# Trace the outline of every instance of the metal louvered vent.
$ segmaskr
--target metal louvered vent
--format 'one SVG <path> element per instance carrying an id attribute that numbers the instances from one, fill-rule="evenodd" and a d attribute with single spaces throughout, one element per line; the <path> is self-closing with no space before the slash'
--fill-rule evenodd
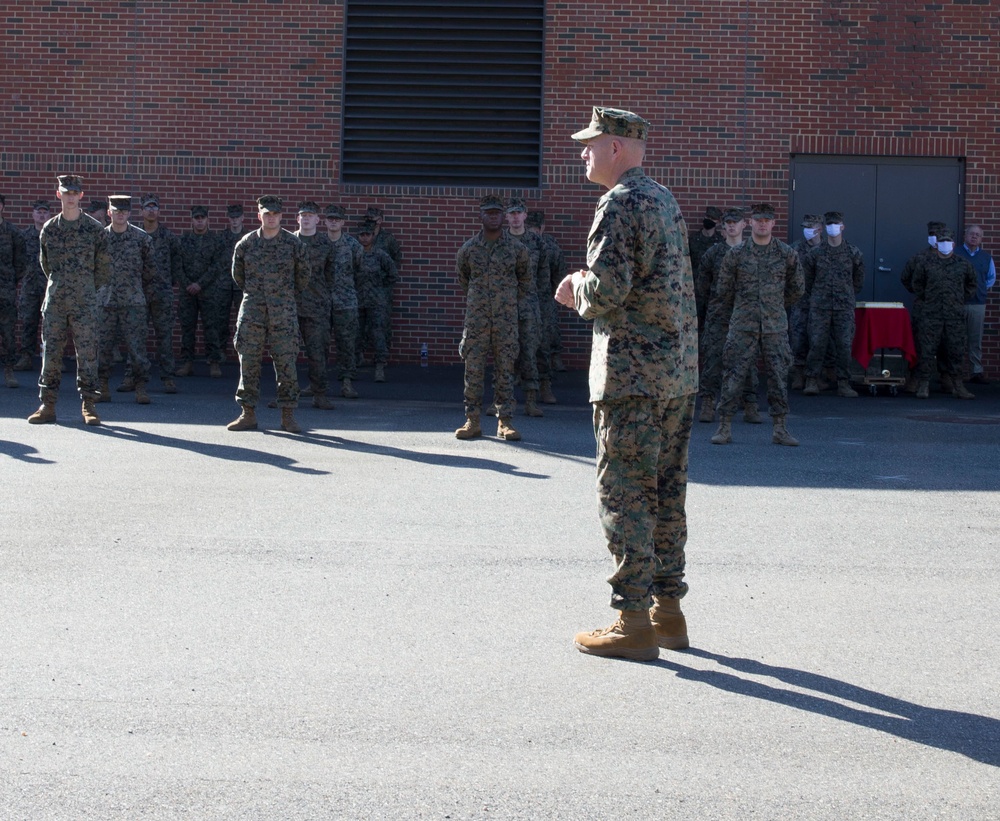
<path id="1" fill-rule="evenodd" d="M 499 4 L 479 4 L 458 0 L 348 0 L 347 9 L 342 160 L 342 178 L 345 183 L 398 185 L 538 187 L 540 179 L 541 125 L 544 48 L 544 0 L 508 0 Z"/>

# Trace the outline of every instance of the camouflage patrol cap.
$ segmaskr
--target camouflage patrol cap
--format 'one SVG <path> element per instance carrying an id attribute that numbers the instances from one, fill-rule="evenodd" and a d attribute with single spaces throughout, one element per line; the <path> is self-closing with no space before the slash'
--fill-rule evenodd
<path id="1" fill-rule="evenodd" d="M 541 227 L 545 222 L 545 215 L 544 211 L 530 211 L 527 216 L 526 223 L 529 227 Z"/>
<path id="2" fill-rule="evenodd" d="M 326 218 L 337 219 L 347 219 L 347 214 L 345 208 L 340 205 L 335 205 L 328 205 L 324 211 L 324 215 Z"/>
<path id="3" fill-rule="evenodd" d="M 313 201 L 301 201 L 298 205 L 298 214 L 307 213 L 319 214 L 319 206 Z"/>
<path id="4" fill-rule="evenodd" d="M 67 192 L 82 193 L 83 189 L 83 178 L 77 175 L 68 174 L 66 175 L 61 175 L 57 177 L 58 185 L 58 190 L 62 192 Z"/>
<path id="5" fill-rule="evenodd" d="M 146 194 L 141 197 L 141 207 L 145 208 L 150 207 L 159 208 L 158 196 L 151 194 Z"/>
<path id="6" fill-rule="evenodd" d="M 526 212 L 526 205 L 524 199 L 517 197 L 510 197 L 506 203 L 506 210 L 508 213 L 515 212 Z"/>
<path id="7" fill-rule="evenodd" d="M 717 207 L 711 206 L 706 208 L 705 214 L 705 218 L 707 218 L 717 222 L 721 220 L 723 216 L 722 211 Z"/>
<path id="8" fill-rule="evenodd" d="M 106 211 L 108 204 L 104 199 L 92 199 L 86 209 L 87 213 L 102 212 Z"/>
<path id="9" fill-rule="evenodd" d="M 275 195 L 264 195 L 257 199 L 257 204 L 259 212 L 264 213 L 282 213 L 283 207 L 283 200 L 279 197 Z"/>
<path id="10" fill-rule="evenodd" d="M 384 216 L 382 209 L 376 206 L 370 206 L 366 208 L 365 216 L 369 219 L 376 219 Z"/>
<path id="11" fill-rule="evenodd" d="M 130 211 L 132 207 L 132 200 L 131 195 L 113 195 L 108 197 L 108 206 L 110 210 L 119 211 Z"/>
<path id="12" fill-rule="evenodd" d="M 949 228 L 942 226 L 938 231 L 936 235 L 938 242 L 945 241 L 954 241 L 954 232 Z"/>
<path id="13" fill-rule="evenodd" d="M 373 220 L 369 219 L 359 221 L 357 229 L 359 234 L 373 234 L 378 224 Z"/>
<path id="14" fill-rule="evenodd" d="M 573 134 L 572 139 L 579 141 L 586 141 L 606 133 L 617 136 L 645 140 L 650 123 L 636 114 L 625 110 L 594 106 L 592 113 L 592 119 L 588 127 Z"/>
<path id="15" fill-rule="evenodd" d="M 813 214 L 806 214 L 802 216 L 801 227 L 812 227 L 824 225 L 824 220 L 821 215 Z"/>
<path id="16" fill-rule="evenodd" d="M 843 213 L 838 211 L 826 211 L 823 218 L 826 225 L 843 223 Z"/>
<path id="17" fill-rule="evenodd" d="M 726 210 L 722 216 L 722 220 L 725 222 L 738 222 L 745 219 L 744 209 L 740 207 L 733 207 Z"/>
<path id="18" fill-rule="evenodd" d="M 938 221 L 930 221 L 927 225 L 928 234 L 931 235 L 937 236 L 939 231 L 946 229 L 946 223 Z"/>
<path id="19" fill-rule="evenodd" d="M 50 210 L 50 202 L 46 199 L 37 199 L 32 205 L 33 210 Z"/>
<path id="20" fill-rule="evenodd" d="M 209 212 L 208 207 L 203 205 L 192 205 L 190 208 L 190 215 L 192 218 L 199 217 L 207 217 Z"/>
<path id="21" fill-rule="evenodd" d="M 749 209 L 751 216 L 756 218 L 771 219 L 775 219 L 776 213 L 774 207 L 770 203 L 760 202 L 751 205 Z"/>
<path id="22" fill-rule="evenodd" d="M 480 210 L 504 210 L 505 205 L 503 199 L 497 195 L 488 194 L 481 197 L 479 204 Z"/>
<path id="23" fill-rule="evenodd" d="M 232 218 L 240 217 L 244 215 L 244 207 L 240 204 L 230 204 L 226 210 L 227 217 Z"/>

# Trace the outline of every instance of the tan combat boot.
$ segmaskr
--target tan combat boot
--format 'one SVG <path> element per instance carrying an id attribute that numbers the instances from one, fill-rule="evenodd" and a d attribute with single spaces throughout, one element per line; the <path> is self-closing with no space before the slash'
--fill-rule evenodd
<path id="1" fill-rule="evenodd" d="M 609 627 L 595 631 L 578 633 L 574 639 L 575 645 L 580 652 L 593 655 L 643 661 L 651 661 L 659 658 L 659 647 L 657 634 L 650 620 L 649 610 L 639 611 L 620 611 L 618 620 Z"/>
<path id="2" fill-rule="evenodd" d="M 145 382 L 136 382 L 135 389 L 135 400 L 137 404 L 147 405 L 152 403 L 147 391 Z"/>
<path id="3" fill-rule="evenodd" d="M 925 399 L 929 399 L 929 380 L 925 379 L 920 379 L 918 382 L 915 398 Z"/>
<path id="4" fill-rule="evenodd" d="M 959 399 L 974 399 L 976 396 L 967 389 L 960 378 L 957 378 L 953 380 L 954 387 L 952 393 L 953 396 Z"/>
<path id="5" fill-rule="evenodd" d="M 16 371 L 29 371 L 33 370 L 33 358 L 28 352 L 22 352 L 22 353 L 12 368 Z"/>
<path id="6" fill-rule="evenodd" d="M 32 424 L 41 424 L 54 423 L 56 420 L 55 403 L 42 402 L 39 408 L 32 414 L 28 417 L 27 421 Z"/>
<path id="7" fill-rule="evenodd" d="M 804 368 L 801 366 L 793 366 L 791 373 L 790 389 L 798 391 L 804 388 L 805 381 Z"/>
<path id="8" fill-rule="evenodd" d="M 719 426 L 716 432 L 711 439 L 711 444 L 722 445 L 732 443 L 731 428 L 731 416 L 721 416 Z"/>
<path id="9" fill-rule="evenodd" d="M 772 441 L 774 444 L 790 446 L 799 446 L 799 441 L 792 436 L 788 431 L 786 427 L 786 416 L 782 415 L 774 417 L 773 426 Z"/>
<path id="10" fill-rule="evenodd" d="M 181 377 L 188 377 L 193 375 L 194 371 L 193 364 L 190 360 L 182 364 L 176 371 L 174 376 Z"/>
<path id="11" fill-rule="evenodd" d="M 281 426 L 284 431 L 291 433 L 300 433 L 302 429 L 294 418 L 294 409 L 290 407 L 283 407 L 281 410 Z"/>
<path id="12" fill-rule="evenodd" d="M 349 377 L 342 380 L 341 390 L 341 394 L 344 398 L 353 399 L 358 398 L 358 394 L 352 385 L 352 381 Z"/>
<path id="13" fill-rule="evenodd" d="M 551 358 L 551 365 L 553 371 L 560 372 L 566 372 L 567 369 L 561 358 L 560 354 L 554 353 Z"/>
<path id="14" fill-rule="evenodd" d="M 550 379 L 541 379 L 538 397 L 541 402 L 545 404 L 557 404 L 557 399 L 552 391 Z"/>
<path id="15" fill-rule="evenodd" d="M 376 364 L 375 368 L 374 377 L 373 381 L 379 383 L 385 382 L 385 366 L 382 364 Z"/>
<path id="16" fill-rule="evenodd" d="M 101 378 L 99 381 L 99 396 L 95 401 L 99 403 L 110 402 L 111 400 L 109 382 L 109 378 Z"/>
<path id="17" fill-rule="evenodd" d="M 91 426 L 98 426 L 102 424 L 94 406 L 95 400 L 91 399 L 84 399 L 82 402 L 82 415 L 86 425 Z"/>
<path id="18" fill-rule="evenodd" d="M 175 381 L 172 379 L 168 378 L 163 380 L 164 392 L 168 394 L 177 394 L 177 389 Z"/>
<path id="19" fill-rule="evenodd" d="M 537 405 L 537 391 L 532 389 L 525 390 L 525 415 L 532 417 L 541 417 L 544 415 L 540 408 Z"/>
<path id="20" fill-rule="evenodd" d="M 222 378 L 222 371 L 220 363 L 216 362 L 210 362 L 209 365 L 209 376 L 212 378 Z"/>
<path id="21" fill-rule="evenodd" d="M 255 408 L 244 406 L 239 417 L 235 420 L 227 425 L 227 429 L 231 431 L 237 431 L 256 430 L 258 425 L 255 412 Z"/>
<path id="22" fill-rule="evenodd" d="M 915 374 L 911 372 L 907 377 L 903 389 L 904 392 L 910 394 L 915 394 L 918 389 L 918 381 Z"/>
<path id="23" fill-rule="evenodd" d="M 659 646 L 665 649 L 684 649 L 689 647 L 689 643 L 685 618 L 681 610 L 679 599 L 653 596 L 653 605 L 649 612 L 651 623 L 656 633 Z"/>
<path id="24" fill-rule="evenodd" d="M 456 438 L 462 440 L 467 440 L 479 437 L 482 433 L 480 423 L 480 417 L 478 414 L 468 415 L 464 425 L 455 431 Z"/>
<path id="25" fill-rule="evenodd" d="M 808 396 L 819 396 L 820 390 L 817 377 L 807 377 L 804 384 L 803 395 Z"/>
<path id="26" fill-rule="evenodd" d="M 714 421 L 715 415 L 715 399 L 713 395 L 709 394 L 702 397 L 701 404 L 701 408 L 699 418 L 699 423 L 710 423 Z"/>
<path id="27" fill-rule="evenodd" d="M 858 393 L 852 389 L 848 380 L 843 379 L 837 381 L 837 396 L 845 398 L 858 398 Z"/>
<path id="28" fill-rule="evenodd" d="M 754 402 L 744 402 L 744 422 L 752 424 L 762 424 L 763 420 L 760 414 L 758 405 Z"/>
<path id="29" fill-rule="evenodd" d="M 117 392 L 132 392 L 135 388 L 135 382 L 132 376 L 125 376 L 121 384 L 116 389 Z"/>
<path id="30" fill-rule="evenodd" d="M 952 393 L 954 389 L 954 383 L 955 381 L 950 374 L 945 373 L 941 373 L 939 377 L 940 379 L 940 389 L 942 393 Z"/>
<path id="31" fill-rule="evenodd" d="M 498 420 L 497 437 L 507 441 L 518 441 L 522 438 L 520 433 L 514 428 L 510 417 L 500 417 Z"/>
<path id="32" fill-rule="evenodd" d="M 313 407 L 324 410 L 334 410 L 334 403 L 329 398 L 324 395 L 314 395 L 312 403 Z"/>
<path id="33" fill-rule="evenodd" d="M 19 383 L 14 374 L 13 369 L 10 365 L 4 368 L 4 378 L 6 387 L 11 388 L 15 388 L 19 387 Z"/>

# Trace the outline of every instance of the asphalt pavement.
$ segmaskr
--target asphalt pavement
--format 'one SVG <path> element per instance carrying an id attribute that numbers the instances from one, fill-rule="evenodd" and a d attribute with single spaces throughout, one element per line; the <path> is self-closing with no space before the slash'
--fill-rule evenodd
<path id="1" fill-rule="evenodd" d="M 690 460 L 688 569 L 690 649 L 641 664 L 583 656 L 572 647 L 573 633 L 610 624 L 608 560 L 595 513 L 592 423 L 584 371 L 561 375 L 543 419 L 514 418 L 525 440 L 458 442 L 452 432 L 463 422 L 460 367 L 389 367 L 385 385 L 361 372 L 358 400 L 337 400 L 333 411 L 300 408 L 301 436 L 280 431 L 278 410 L 259 408 L 262 431 L 231 433 L 237 370 L 229 364 L 222 379 L 184 378 L 171 397 L 153 380 L 149 407 L 116 392 L 95 429 L 83 425 L 70 371 L 64 378 L 55 426 L 26 424 L 38 401 L 28 373 L 19 389 L 0 389 L 0 462 L 6 491 L 0 533 L 0 817 L 14 819 L 609 819 L 996 819 L 1000 813 L 1000 623 L 997 508 L 1000 501 L 1000 385 L 974 386 L 974 402 L 943 396 L 793 397 L 788 429 L 803 442 L 797 449 L 771 445 L 770 426 L 735 421 L 733 445 L 711 446 L 715 425 L 695 424 Z M 264 397 L 274 396 L 273 376 L 265 365 Z"/>

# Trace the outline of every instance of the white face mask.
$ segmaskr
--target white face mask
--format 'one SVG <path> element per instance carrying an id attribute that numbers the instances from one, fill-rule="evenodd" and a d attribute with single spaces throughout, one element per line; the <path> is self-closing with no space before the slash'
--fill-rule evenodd
<path id="1" fill-rule="evenodd" d="M 928 235 L 928 243 L 931 248 L 936 247 L 937 243 L 937 239 L 935 235 Z"/>
<path id="2" fill-rule="evenodd" d="M 817 236 L 819 232 L 818 229 L 808 227 L 803 229 L 803 233 L 804 237 L 807 241 L 811 240 Z"/>
<path id="3" fill-rule="evenodd" d="M 826 224 L 826 230 L 827 234 L 832 237 L 836 237 L 840 235 L 842 231 L 842 225 L 834 223 L 836 224 Z"/>
<path id="4" fill-rule="evenodd" d="M 942 254 L 946 256 L 950 255 L 953 251 L 954 247 L 954 242 L 950 241 L 941 241 L 937 243 L 937 250 Z"/>

